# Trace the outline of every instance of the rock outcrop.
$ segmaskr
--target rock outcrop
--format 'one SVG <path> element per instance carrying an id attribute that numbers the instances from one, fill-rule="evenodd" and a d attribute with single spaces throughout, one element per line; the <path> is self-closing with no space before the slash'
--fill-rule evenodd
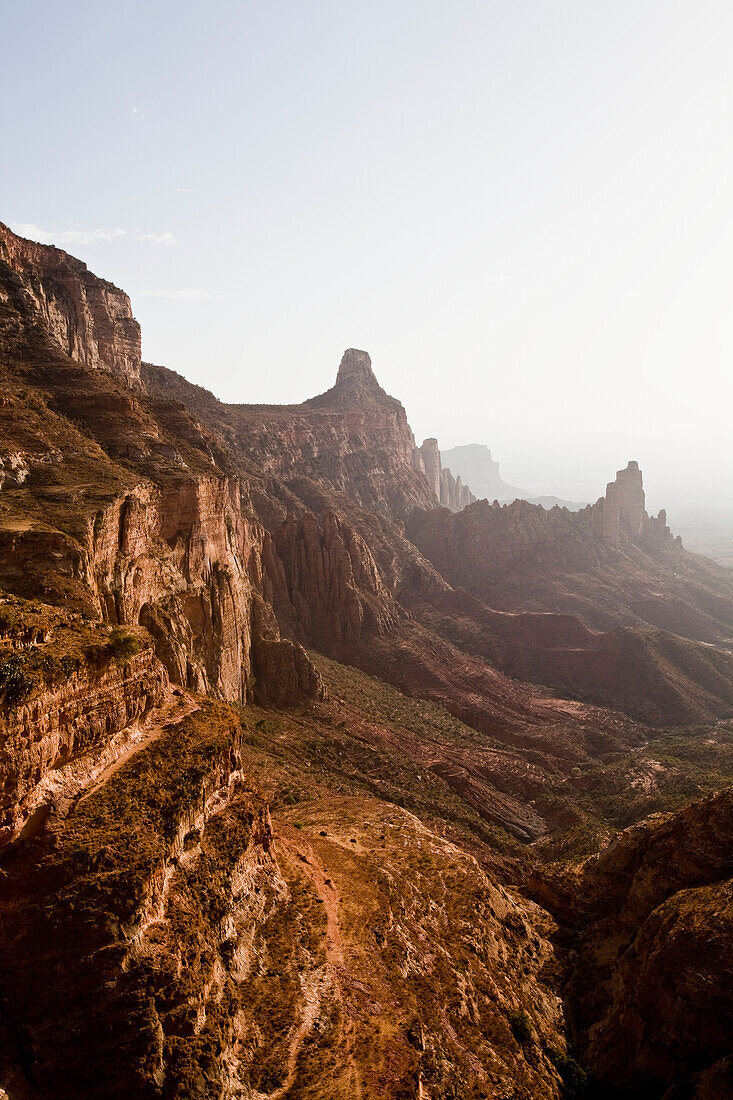
<path id="1" fill-rule="evenodd" d="M 326 653 L 344 659 L 363 643 L 394 629 L 404 617 L 404 613 L 384 585 L 371 553 L 363 538 L 334 512 L 327 512 L 320 519 L 308 512 L 301 518 L 292 517 L 274 532 L 264 551 L 265 589 L 280 621 L 289 634 Z"/>
<path id="2" fill-rule="evenodd" d="M 608 483 L 605 496 L 594 507 L 595 524 L 603 539 L 614 546 L 620 546 L 625 541 L 641 544 L 649 542 L 659 545 L 672 542 L 671 532 L 666 524 L 666 513 L 663 509 L 657 517 L 651 517 L 646 513 L 642 474 L 636 461 L 630 461 L 625 469 L 618 471 L 614 482 Z"/>
<path id="3" fill-rule="evenodd" d="M 0 801 L 0 848 L 32 828 L 33 814 L 39 814 L 39 825 L 53 800 L 54 788 L 62 779 L 61 772 L 65 765 L 82 754 L 103 746 L 143 717 L 161 701 L 167 681 L 165 671 L 155 658 L 152 647 L 120 663 L 110 658 L 100 670 L 89 660 L 59 684 L 41 691 L 0 713 L 0 740 L 2 744 L 2 770 L 4 785 Z"/>
<path id="4" fill-rule="evenodd" d="M 308 400 L 305 404 L 314 407 L 325 407 L 341 406 L 347 409 L 362 407 L 382 407 L 391 406 L 397 414 L 401 429 L 404 425 L 398 410 L 404 411 L 402 406 L 381 387 L 372 368 L 371 359 L 367 352 L 356 349 L 347 349 L 344 353 L 338 370 L 335 385 L 323 395 Z"/>
<path id="5" fill-rule="evenodd" d="M 133 316 L 128 296 L 112 284 L 90 273 L 85 264 L 59 249 L 20 238 L 0 222 L 0 262 L 10 268 L 13 276 L 12 293 L 18 308 L 16 322 L 49 339 L 60 351 L 90 368 L 109 371 L 129 386 L 139 386 L 141 355 L 141 329 Z"/>
<path id="6" fill-rule="evenodd" d="M 12 584 L 16 576 L 43 575 L 51 558 L 56 589 L 60 577 L 67 582 L 66 594 L 76 605 L 111 622 L 145 626 L 172 681 L 192 690 L 211 693 L 244 703 L 253 691 L 253 646 L 264 641 L 281 641 L 276 625 L 271 623 L 262 639 L 253 630 L 252 603 L 258 597 L 254 579 L 262 575 L 259 563 L 264 532 L 246 510 L 238 480 L 212 476 L 157 486 L 145 482 L 112 501 L 88 519 L 83 541 L 32 527 L 0 531 L 0 546 L 3 558 L 2 581 Z M 280 652 L 300 668 L 304 657 L 296 643 L 283 639 Z M 263 646 L 259 645 L 259 692 L 276 691 L 274 682 L 266 687 L 269 664 L 262 660 Z M 307 695 L 307 684 L 318 679 L 305 675 L 298 680 Z M 269 670 L 277 681 L 279 673 L 274 667 Z"/>
<path id="7" fill-rule="evenodd" d="M 142 630 L 111 629 L 70 612 L 8 596 L 0 597 L 0 763 L 3 781 L 0 797 L 0 848 L 42 824 L 60 789 L 70 784 L 80 789 L 93 768 L 125 732 L 137 727 L 162 700 L 168 681 L 165 670 L 155 657 L 149 636 Z"/>
<path id="8" fill-rule="evenodd" d="M 294 684 L 317 686 L 317 677 L 305 671 L 306 657 L 294 641 L 281 640 L 275 624 L 259 639 L 252 630 L 253 608 L 264 530 L 255 517 L 246 484 L 236 475 L 218 443 L 183 406 L 147 397 L 140 382 L 139 329 L 132 318 L 127 297 L 60 250 L 24 241 L 0 226 L 0 327 L 6 336 L 0 368 L 4 386 L 0 415 L 0 583 L 9 590 L 43 597 L 114 624 L 145 625 L 173 683 L 243 703 L 253 695 L 253 647 L 259 643 L 259 693 L 276 690 L 265 682 L 270 664 L 262 656 L 269 643 L 279 643 L 280 664 L 292 662 Z"/>
<path id="9" fill-rule="evenodd" d="M 464 485 L 460 476 L 455 478 L 451 470 L 442 466 L 441 455 L 436 438 L 432 437 L 424 440 L 422 446 L 416 450 L 413 462 L 415 467 L 424 471 L 434 495 L 441 505 L 454 513 L 461 510 L 476 499 L 468 487 Z"/>
<path id="10" fill-rule="evenodd" d="M 192 715 L 165 728 L 154 744 L 142 749 L 45 836 L 29 842 L 7 862 L 0 947 L 0 992 L 19 1063 L 32 1067 L 32 1083 L 46 1097 L 192 1096 L 205 1074 L 213 1079 L 207 1095 L 224 1097 L 237 1021 L 237 975 L 246 976 L 255 933 L 284 888 L 271 851 L 272 836 L 266 804 L 241 776 L 241 728 L 235 714 L 222 704 L 205 704 Z M 13 1096 L 6 1063 L 0 1071 Z M 212 1091 L 214 1078 L 222 1078 L 218 1090 Z"/>
<path id="11" fill-rule="evenodd" d="M 675 1082 L 686 1085 L 685 1095 L 706 1096 L 706 1081 L 730 1074 L 730 1053 L 733 1040 L 733 974 L 730 948 L 733 926 L 733 790 L 729 789 L 671 815 L 655 815 L 621 833 L 612 844 L 573 875 L 535 879 L 535 893 L 576 933 L 575 948 L 565 993 L 584 1060 L 598 1080 L 622 1095 L 656 1098 L 679 1093 L 665 1091 Z"/>
<path id="12" fill-rule="evenodd" d="M 437 500 L 440 500 L 441 490 L 441 462 L 437 439 L 433 437 L 424 440 L 422 445 L 419 449 L 424 470 L 432 491 Z"/>
<path id="13" fill-rule="evenodd" d="M 664 511 L 652 518 L 645 513 L 640 471 L 634 462 L 610 486 L 606 497 L 576 512 L 557 507 L 548 510 L 518 499 L 508 506 L 479 500 L 454 515 L 438 510 L 414 511 L 405 528 L 409 538 L 453 587 L 461 586 L 496 610 L 508 611 L 540 611 L 572 613 L 594 629 L 607 630 L 619 625 L 638 626 L 651 625 L 697 640 L 719 643 L 730 636 L 733 625 L 730 578 L 726 571 L 685 553 L 680 541 L 671 536 Z"/>
<path id="14" fill-rule="evenodd" d="M 442 505 L 454 513 L 460 511 L 465 507 L 474 502 L 476 498 L 468 487 L 463 484 L 460 474 L 456 479 L 448 468 L 443 468 L 441 472 L 440 481 L 440 500 Z"/>

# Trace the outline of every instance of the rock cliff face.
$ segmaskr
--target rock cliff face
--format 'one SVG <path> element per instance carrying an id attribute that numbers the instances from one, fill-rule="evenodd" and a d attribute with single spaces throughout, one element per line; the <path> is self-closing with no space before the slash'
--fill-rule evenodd
<path id="1" fill-rule="evenodd" d="M 450 469 L 442 467 L 441 456 L 436 438 L 427 438 L 416 452 L 414 462 L 416 468 L 423 469 L 435 496 L 441 505 L 453 512 L 461 510 L 476 499 L 468 487 L 462 483 L 460 474 L 456 479 Z"/>
<path id="2" fill-rule="evenodd" d="M 263 537 L 262 527 L 245 511 L 238 480 L 215 476 L 182 480 L 176 485 L 140 484 L 88 517 L 83 540 L 32 528 L 0 530 L 4 582 L 45 567 L 51 557 L 55 588 L 60 577 L 68 582 L 67 597 L 113 623 L 145 625 L 155 642 L 156 651 L 173 681 L 192 690 L 213 692 L 223 698 L 245 702 L 253 689 L 253 647 L 258 644 L 259 692 L 280 691 L 274 667 L 275 683 L 267 684 L 269 662 L 264 658 L 264 641 L 281 641 L 274 619 L 267 628 L 267 638 L 253 634 L 253 601 L 258 597 L 250 575 L 261 575 L 259 560 Z M 281 643 L 281 661 L 292 649 L 293 689 L 309 693 L 316 683 L 295 643 L 286 640 Z M 256 622 L 264 628 L 262 616 Z"/>
<path id="3" fill-rule="evenodd" d="M 425 440 L 419 450 L 426 476 L 436 499 L 440 501 L 441 481 L 441 470 L 440 453 L 438 447 L 438 442 L 436 438 L 432 437 Z"/>
<path id="4" fill-rule="evenodd" d="M 0 807 L 0 847 L 33 828 L 35 813 L 39 826 L 52 803 L 54 789 L 63 778 L 61 773 L 68 762 L 98 747 L 105 747 L 115 735 L 127 730 L 161 701 L 167 681 L 166 673 L 149 649 L 119 665 L 112 659 L 102 671 L 86 665 L 55 687 L 40 691 L 28 700 L 6 709 L 0 717 L 4 786 Z"/>
<path id="5" fill-rule="evenodd" d="M 235 715 L 222 705 L 206 704 L 192 715 L 164 728 L 154 743 L 138 752 L 116 777 L 90 793 L 44 838 L 33 842 L 23 861 L 15 853 L 6 865 L 12 891 L 3 897 L 4 930 L 0 947 L 3 1001 L 24 1062 L 33 1066 L 32 1082 L 40 1095 L 66 1097 L 187 1096 L 208 1076 L 208 1095 L 225 1096 L 238 1020 L 236 977 L 248 974 L 255 932 L 284 888 L 270 850 L 272 837 L 266 805 L 241 777 L 241 731 Z M 58 903 L 49 909 L 43 902 L 54 894 Z M 164 791 L 166 800 L 164 812 L 156 803 Z"/>
<path id="6" fill-rule="evenodd" d="M 440 500 L 442 505 L 453 512 L 458 512 L 477 499 L 467 486 L 462 483 L 461 475 L 455 479 L 450 469 L 444 468 L 441 472 L 441 483 Z"/>
<path id="7" fill-rule="evenodd" d="M 345 352 L 334 388 L 298 406 L 225 406 L 161 368 L 145 366 L 144 377 L 151 391 L 182 398 L 205 420 L 206 425 L 226 438 L 232 453 L 253 477 L 277 478 L 283 484 L 307 478 L 334 491 L 345 493 L 353 502 L 380 514 L 403 516 L 415 507 L 431 507 L 437 504 L 423 473 L 413 467 L 414 440 L 403 406 L 379 386 L 366 353 L 352 349 Z"/>
<path id="8" fill-rule="evenodd" d="M 729 1079 L 733 981 L 729 946 L 733 928 L 733 793 L 730 789 L 672 815 L 656 815 L 624 832 L 607 848 L 573 875 L 543 882 L 539 876 L 536 894 L 576 931 L 576 948 L 566 990 L 585 1060 L 597 1078 L 626 1096 L 661 1097 L 672 1083 L 686 1081 L 687 1095 L 705 1095 L 706 1081 Z"/>
<path id="9" fill-rule="evenodd" d="M 0 362 L 4 388 L 1 411 L 0 583 L 16 592 L 42 595 L 112 623 L 146 626 L 171 680 L 182 686 L 244 703 L 254 693 L 253 652 L 257 646 L 258 694 L 281 693 L 280 672 L 290 667 L 289 696 L 320 689 L 304 655 L 295 642 L 280 639 L 276 624 L 257 617 L 265 636 L 253 633 L 253 609 L 264 531 L 255 517 L 246 486 L 233 472 L 218 444 L 184 408 L 146 396 L 140 384 L 139 335 L 126 296 L 87 271 L 84 265 L 59 250 L 22 241 L 3 227 L 0 234 L 0 326 L 7 337 Z M 279 681 L 267 683 L 268 669 Z"/>
<path id="10" fill-rule="evenodd" d="M 175 681 L 198 691 L 214 690 L 227 699 L 246 700 L 251 648 L 250 607 L 253 590 L 245 567 L 258 542 L 256 525 L 248 524 L 243 515 L 238 482 L 212 477 L 185 481 L 157 490 L 143 485 L 96 516 L 90 538 L 89 559 L 90 580 L 105 616 L 119 622 L 143 623 L 159 642 L 159 652 Z"/>
<path id="11" fill-rule="evenodd" d="M 12 290 L 14 299 L 21 306 L 16 322 L 37 330 L 41 325 L 43 334 L 64 353 L 89 368 L 109 371 L 132 388 L 139 384 L 141 353 L 140 327 L 133 317 L 128 296 L 116 287 L 90 273 L 85 264 L 57 248 L 34 243 L 17 236 L 0 222 L 0 261 L 11 269 L 14 277 Z"/>
<path id="12" fill-rule="evenodd" d="M 252 475 L 263 475 L 286 483 L 307 478 L 326 488 L 347 494 L 350 501 L 377 513 L 402 520 L 415 508 L 433 508 L 439 503 L 456 511 L 474 499 L 468 488 L 442 469 L 436 440 L 427 440 L 418 449 L 403 406 L 379 385 L 366 352 L 350 349 L 345 352 L 333 388 L 299 406 L 225 406 L 208 393 L 163 368 L 145 364 L 142 375 L 151 392 L 181 399 L 212 429 L 223 436 Z"/>
<path id="13" fill-rule="evenodd" d="M 326 653 L 343 658 L 370 639 L 394 630 L 405 616 L 383 583 L 371 553 L 363 538 L 334 513 L 326 512 L 320 521 L 309 512 L 300 519 L 293 518 L 273 533 L 271 547 L 266 546 L 264 557 L 266 576 L 265 590 L 272 602 L 280 621 L 291 634 Z"/>
<path id="14" fill-rule="evenodd" d="M 631 460 L 625 469 L 617 472 L 615 481 L 608 484 L 605 495 L 594 507 L 594 522 L 603 539 L 615 547 L 619 546 L 628 541 L 638 544 L 651 543 L 662 546 L 672 542 L 671 532 L 666 524 L 666 513 L 663 509 L 656 518 L 646 514 L 642 475 L 637 462 Z"/>

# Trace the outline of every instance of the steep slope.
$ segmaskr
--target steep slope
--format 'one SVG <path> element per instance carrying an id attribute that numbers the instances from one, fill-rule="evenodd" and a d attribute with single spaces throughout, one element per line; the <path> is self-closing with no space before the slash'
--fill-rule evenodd
<path id="1" fill-rule="evenodd" d="M 733 791 L 729 789 L 671 815 L 656 815 L 622 833 L 610 846 L 573 873 L 535 879 L 535 892 L 574 932 L 574 950 L 565 989 L 580 1050 L 597 1079 L 626 1097 L 725 1096 L 731 1080 L 730 1052 L 733 1047 L 733 973 L 730 948 L 733 926 Z M 666 1091 L 675 1082 L 681 1089 Z"/>
<path id="2" fill-rule="evenodd" d="M 405 470 L 413 436 L 404 433 L 404 411 L 379 387 L 365 353 L 346 352 L 335 388 L 295 409 L 227 406 L 163 368 L 143 366 L 144 383 L 157 394 L 175 394 L 210 427 L 225 435 L 248 480 L 255 510 L 272 537 L 274 556 L 266 555 L 267 596 L 274 604 L 282 630 L 294 638 L 391 680 L 402 665 L 401 687 L 411 662 L 413 690 L 424 691 L 439 666 L 464 698 L 472 693 L 460 671 L 465 662 L 456 652 L 489 660 L 507 676 L 537 682 L 658 724 L 707 720 L 732 713 L 733 661 L 728 653 L 681 643 L 657 628 L 724 646 L 733 631 L 733 586 L 725 571 L 685 553 L 670 534 L 663 514 L 656 518 L 646 516 L 641 474 L 635 463 L 619 473 L 600 502 L 577 513 L 517 503 L 508 508 L 493 508 L 485 502 L 472 503 L 457 513 L 435 507 L 441 484 L 440 456 L 434 439 L 412 452 L 433 491 L 429 508 L 407 506 Z M 288 480 L 262 475 L 255 462 L 258 447 L 277 455 L 277 468 Z M 330 545 L 334 528 L 348 535 L 349 553 L 337 552 L 341 565 L 334 570 Z M 337 445 L 326 450 L 321 415 L 328 408 L 332 431 L 341 416 Z M 372 419 L 378 454 L 361 434 L 349 434 L 348 424 L 361 424 Z M 430 641 L 416 636 L 403 611 L 412 613 L 429 632 Z M 543 616 L 499 613 L 495 608 L 541 610 Z M 622 634 L 611 632 L 618 625 L 658 629 Z M 375 499 L 380 519 L 362 505 Z M 305 458 L 299 441 L 307 437 L 311 451 Z M 252 438 L 253 422 L 261 433 L 259 443 Z M 419 658 L 433 649 L 437 661 Z M 323 449 L 314 460 L 315 437 Z M 406 535 L 400 527 L 407 508 Z M 455 712 L 471 721 L 466 708 Z M 491 694 L 480 692 L 485 707 Z M 379 591 L 371 578 L 375 566 Z"/>
<path id="3" fill-rule="evenodd" d="M 212 429 L 219 433 L 248 474 L 278 480 L 286 484 L 294 478 L 307 478 L 346 494 L 355 502 L 380 514 L 405 515 L 415 507 L 431 508 L 439 503 L 424 473 L 414 465 L 415 443 L 403 406 L 379 386 L 366 353 L 352 349 L 344 353 L 335 384 L 329 391 L 298 406 L 221 405 L 211 394 L 190 385 L 171 372 L 145 364 L 142 377 L 151 392 L 184 401 Z"/>
<path id="4" fill-rule="evenodd" d="M 403 603 L 419 622 L 466 653 L 484 658 L 511 678 L 549 686 L 566 696 L 613 708 L 654 726 L 689 724 L 698 721 L 710 721 L 733 714 L 733 663 L 729 649 L 699 644 L 669 632 L 642 627 L 621 627 L 605 632 L 591 630 L 573 615 L 531 612 L 519 613 L 497 612 L 460 588 L 403 595 Z"/>
<path id="5" fill-rule="evenodd" d="M 21 1100 L 94 1097 L 283 1096 L 291 1086 L 312 1095 L 400 1097 L 423 1094 L 538 1098 L 567 1096 L 583 1076 L 568 1052 L 563 1013 L 570 1008 L 580 1022 L 584 995 L 566 980 L 564 1009 L 557 977 L 567 957 L 548 914 L 502 884 L 533 857 L 515 838 L 531 834 L 551 790 L 542 769 L 464 726 L 436 707 L 412 700 L 352 670 L 318 659 L 330 699 L 284 712 L 252 707 L 239 715 L 225 705 L 172 693 L 149 712 L 140 734 L 118 743 L 118 755 L 98 769 L 95 745 L 76 753 L 61 772 L 43 829 L 29 831 L 4 857 L 0 929 L 0 997 L 5 1031 L 0 1036 L 0 1085 Z M 596 861 L 601 870 L 582 878 L 543 878 L 544 899 L 564 926 L 589 927 L 626 897 L 629 860 L 612 855 L 618 845 Z M 723 829 L 711 844 L 701 814 L 686 819 L 679 857 L 673 829 L 663 847 L 646 853 L 640 891 L 654 906 L 669 887 L 675 891 L 694 866 L 706 882 L 730 847 Z M 627 1050 L 624 1040 L 604 1055 L 615 1073 Z M 641 1006 L 645 1027 L 659 1027 L 654 1002 Z M 678 972 L 678 983 L 695 980 L 691 953 Z M 662 1026 L 676 1028 L 680 1014 L 671 1001 Z M 472 754 L 481 753 L 482 771 L 471 771 Z M 524 792 L 528 778 L 536 787 L 532 805 Z"/>
<path id="6" fill-rule="evenodd" d="M 284 675 L 290 680 L 293 696 L 320 690 L 299 647 L 281 640 L 272 613 L 263 607 L 249 574 L 255 571 L 263 534 L 245 489 L 214 438 L 182 407 L 147 396 L 139 384 L 139 342 L 125 341 L 116 358 L 118 319 L 136 331 L 126 295 L 93 277 L 82 264 L 58 250 L 21 241 L 4 229 L 0 238 L 0 376 L 4 385 L 0 412 L 0 461 L 4 473 L 0 499 L 0 585 L 21 594 L 42 596 L 109 621 L 147 626 L 171 678 L 184 686 L 244 702 L 257 678 L 259 698 L 268 699 L 268 686 L 282 697 Z M 67 345 L 76 359 L 63 354 Z"/>
<path id="7" fill-rule="evenodd" d="M 0 905 L 0 1086 L 19 1100 L 106 1097 L 282 1097 L 294 1083 L 313 1095 L 399 1097 L 460 1086 L 463 1096 L 560 1097 L 565 1040 L 561 1004 L 543 970 L 552 966 L 551 923 L 540 908 L 510 893 L 446 836 L 441 811 L 452 788 L 435 770 L 434 828 L 375 794 L 342 792 L 343 767 L 332 769 L 314 743 L 333 730 L 333 702 L 283 713 L 250 707 L 243 717 L 227 705 L 168 690 L 164 676 L 153 699 L 143 679 L 128 679 L 135 658 L 124 657 L 128 696 L 141 706 L 120 708 L 120 724 L 90 721 L 90 738 L 71 742 L 50 770 L 33 776 L 34 790 L 15 791 L 16 804 L 46 808 L 3 854 Z M 9 632 L 28 646 L 42 646 L 37 623 L 53 621 L 60 644 L 79 620 L 14 599 Z M 65 723 L 55 725 L 59 741 L 77 727 L 89 694 L 85 678 L 74 675 L 56 689 L 63 697 Z M 499 866 L 486 841 L 505 834 L 466 811 L 465 827 L 488 866 Z M 264 791 L 277 804 L 274 819 L 251 776 L 263 764 Z M 361 728 L 384 738 L 384 726 L 362 721 Z M 514 800 L 496 791 L 502 818 Z M 292 728 L 299 750 L 281 755 Z M 100 644 L 81 634 L 82 653 Z M 16 720 L 16 743 L 25 736 Z"/>
<path id="8" fill-rule="evenodd" d="M 108 371 L 133 389 L 139 382 L 141 350 L 140 327 L 133 317 L 128 296 L 116 287 L 89 272 L 85 264 L 54 247 L 37 244 L 17 236 L 0 222 L 0 259 L 11 273 L 12 288 L 5 286 L 0 297 L 6 301 L 9 295 L 22 301 L 23 307 L 9 325 L 7 315 L 2 320 L 3 337 L 29 335 L 41 318 L 49 345 L 91 369 Z"/>

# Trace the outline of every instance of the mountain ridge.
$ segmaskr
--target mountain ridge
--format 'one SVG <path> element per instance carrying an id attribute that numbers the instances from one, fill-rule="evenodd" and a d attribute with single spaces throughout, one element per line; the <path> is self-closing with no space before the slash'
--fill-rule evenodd
<path id="1" fill-rule="evenodd" d="M 629 1048 L 621 1033 L 637 977 L 632 973 L 610 1015 L 602 1051 L 588 1036 L 596 1020 L 571 973 L 566 941 L 597 906 L 595 880 L 546 866 L 544 853 L 597 851 L 650 798 L 688 800 L 726 783 L 726 719 L 733 710 L 733 674 L 724 636 L 733 602 L 729 576 L 675 544 L 663 518 L 646 515 L 640 470 L 631 464 L 582 515 L 520 503 L 494 508 L 484 501 L 440 506 L 444 481 L 437 440 L 417 448 L 403 406 L 379 386 L 367 353 L 348 349 L 332 389 L 297 406 L 227 405 L 163 367 L 130 364 L 125 300 L 60 250 L 14 243 L 5 229 L 0 256 L 0 713 L 3 755 L 0 953 L 0 1085 L 18 1100 L 272 1096 L 300 1087 L 316 1095 L 384 1097 L 431 1095 L 562 1097 L 584 1080 L 570 1042 L 601 1084 L 619 1080 Z M 700 1073 L 720 1074 L 718 1048 L 692 1033 L 683 1059 L 654 1064 L 656 1096 L 699 1063 Z M 693 769 L 665 726 L 698 723 L 697 752 L 709 770 Z M 634 842 L 623 838 L 599 860 L 622 892 L 625 872 L 614 856 Z M 645 1005 L 646 1022 L 662 1007 L 664 1042 L 678 1024 L 661 993 Z M 581 881 L 588 912 L 567 906 L 568 881 Z M 642 937 L 638 948 L 651 966 L 660 953 Z M 715 822 L 718 802 L 689 812 Z M 714 912 L 700 904 L 703 937 Z"/>

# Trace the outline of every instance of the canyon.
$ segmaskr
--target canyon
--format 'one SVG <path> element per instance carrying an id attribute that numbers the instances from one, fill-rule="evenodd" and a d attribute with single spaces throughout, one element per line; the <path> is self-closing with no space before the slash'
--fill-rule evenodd
<path id="1" fill-rule="evenodd" d="M 227 404 L 165 367 L 141 361 L 140 333 L 126 295 L 61 250 L 25 241 L 0 224 L 0 985 L 0 1087 L 13 1100 L 83 1098 L 468 1097 L 722 1097 L 731 1080 L 730 983 L 733 742 L 733 573 L 687 551 L 660 514 L 647 515 L 641 469 L 631 460 L 594 504 L 578 509 L 476 499 L 480 488 L 455 476 L 433 437 L 417 446 L 403 405 L 380 386 L 366 351 L 347 349 L 331 389 L 296 406 Z"/>

